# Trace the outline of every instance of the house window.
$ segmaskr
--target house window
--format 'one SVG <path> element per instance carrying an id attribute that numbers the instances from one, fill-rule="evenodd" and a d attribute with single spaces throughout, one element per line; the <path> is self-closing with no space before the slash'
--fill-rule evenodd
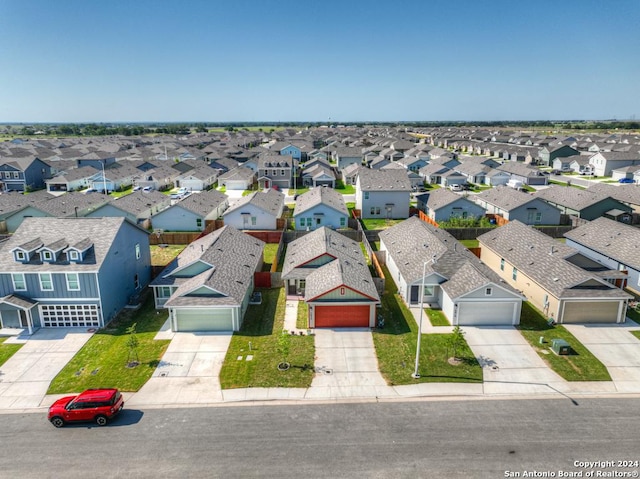
<path id="1" fill-rule="evenodd" d="M 340 220 L 340 225 L 341 227 L 345 227 L 346 225 L 346 219 L 345 217 L 341 217 Z"/>
<path id="2" fill-rule="evenodd" d="M 141 256 L 140 245 L 138 242 L 135 246 L 135 255 L 137 260 L 139 260 Z"/>
<path id="3" fill-rule="evenodd" d="M 49 251 L 43 251 L 42 253 L 42 257 L 44 261 L 52 261 L 53 257 L 52 253 Z"/>
<path id="4" fill-rule="evenodd" d="M 504 271 L 505 266 L 505 262 L 504 258 L 501 258 L 500 263 L 500 270 L 503 271 Z"/>
<path id="5" fill-rule="evenodd" d="M 345 295 L 345 289 L 346 288 L 342 287 L 340 289 L 340 295 L 343 296 Z"/>
<path id="6" fill-rule="evenodd" d="M 197 218 L 196 221 L 196 225 L 198 228 L 202 227 L 202 220 L 201 218 Z"/>
<path id="7" fill-rule="evenodd" d="M 18 179 L 20 175 L 19 176 L 19 172 L 13 172 L 13 177 L 14 179 Z"/>
<path id="8" fill-rule="evenodd" d="M 254 216 L 252 216 L 251 219 L 251 225 L 254 226 L 257 224 L 257 218 Z"/>
<path id="9" fill-rule="evenodd" d="M 435 291 L 435 287 L 432 285 L 424 285 L 423 294 L 423 296 L 427 296 L 431 297 L 434 296 Z"/>
<path id="10" fill-rule="evenodd" d="M 517 279 L 517 275 L 518 271 L 517 268 L 514 267 L 512 271 L 512 278 L 515 282 Z"/>
<path id="11" fill-rule="evenodd" d="M 536 223 L 540 223 L 542 218 L 542 214 L 541 212 L 537 212 L 535 216 L 535 221 Z"/>
<path id="12" fill-rule="evenodd" d="M 493 288 L 489 287 L 485 289 L 485 295 L 487 296 L 491 296 L 492 294 L 492 289 Z"/>
<path id="13" fill-rule="evenodd" d="M 278 171 L 274 169 L 273 171 L 272 169 L 272 176 L 276 176 L 277 172 Z"/>
<path id="14" fill-rule="evenodd" d="M 26 259 L 26 255 L 24 251 L 16 251 L 15 256 L 16 254 L 16 259 L 20 261 L 25 261 Z"/>
<path id="15" fill-rule="evenodd" d="M 380 207 L 371 207 L 370 212 L 371 215 L 380 215 L 381 210 Z"/>
<path id="16" fill-rule="evenodd" d="M 168 298 L 171 296 L 172 292 L 171 288 L 166 286 L 158 288 L 158 297 L 161 298 Z"/>
<path id="17" fill-rule="evenodd" d="M 74 250 L 70 250 L 68 253 L 70 261 L 71 260 L 77 261 L 79 259 L 78 252 L 79 251 Z"/>
<path id="18" fill-rule="evenodd" d="M 66 273 L 66 278 L 67 290 L 70 291 L 79 291 L 80 289 L 79 281 L 79 277 L 78 273 Z"/>
<path id="19" fill-rule="evenodd" d="M 366 191 L 364 193 L 364 199 L 369 199 L 369 193 L 370 192 Z"/>
<path id="20" fill-rule="evenodd" d="M 285 175 L 285 170 L 280 170 L 280 175 L 283 176 Z"/>
<path id="21" fill-rule="evenodd" d="M 53 288 L 52 277 L 51 273 L 40 273 L 39 275 L 40 289 L 43 291 L 53 291 Z"/>
<path id="22" fill-rule="evenodd" d="M 26 283 L 24 274 L 20 273 L 14 273 L 10 276 L 12 276 L 13 287 L 14 291 L 25 291 L 26 289 Z"/>
<path id="23" fill-rule="evenodd" d="M 138 274 L 135 274 L 134 277 L 134 287 L 136 290 L 140 289 L 140 285 L 139 278 Z"/>

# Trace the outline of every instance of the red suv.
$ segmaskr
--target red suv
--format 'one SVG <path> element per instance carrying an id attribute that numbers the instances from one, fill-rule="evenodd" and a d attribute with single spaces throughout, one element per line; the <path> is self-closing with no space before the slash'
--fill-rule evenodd
<path id="1" fill-rule="evenodd" d="M 124 405 L 124 401 L 122 396 L 118 389 L 89 389 L 76 396 L 69 396 L 59 399 L 49 408 L 48 417 L 49 421 L 56 427 L 62 427 L 66 422 L 91 421 L 95 421 L 97 425 L 102 426 L 106 425 L 108 420 L 117 415 L 122 409 Z"/>

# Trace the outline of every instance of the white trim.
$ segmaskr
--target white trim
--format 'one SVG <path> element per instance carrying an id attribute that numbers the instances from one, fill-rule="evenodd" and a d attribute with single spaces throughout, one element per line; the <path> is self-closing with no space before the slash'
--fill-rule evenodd
<path id="1" fill-rule="evenodd" d="M 14 291 L 27 291 L 26 279 L 24 273 L 11 273 L 12 284 L 13 286 Z M 14 275 L 21 275 L 24 288 L 19 289 L 16 285 L 15 278 L 14 280 Z"/>
<path id="2" fill-rule="evenodd" d="M 77 298 L 73 298 L 65 297 L 62 298 L 58 297 L 46 297 L 44 298 L 28 298 L 32 301 L 41 301 L 46 303 L 53 302 L 65 302 L 74 301 L 72 302 L 79 301 L 99 301 L 100 297 Z"/>
<path id="3" fill-rule="evenodd" d="M 96 279 L 96 285 L 98 293 L 99 312 L 100 318 L 100 327 L 104 327 L 105 324 L 104 319 L 103 310 L 103 306 L 101 294 L 101 290 L 99 280 L 99 276 L 98 272 L 95 273 Z"/>
<path id="4" fill-rule="evenodd" d="M 41 272 L 36 274 L 38 274 L 38 275 L 40 290 L 43 291 L 54 291 L 53 278 L 53 274 L 51 273 Z M 48 275 L 51 286 L 49 289 L 44 289 L 42 279 L 43 275 Z"/>
<path id="5" fill-rule="evenodd" d="M 42 327 L 98 327 L 100 323 L 100 308 L 98 304 L 94 303 L 92 304 L 75 304 L 71 305 L 49 304 L 42 304 L 38 305 Z"/>
<path id="6" fill-rule="evenodd" d="M 70 273 L 65 273 L 65 278 L 68 292 L 69 291 L 79 291 L 81 290 L 80 285 L 80 275 L 77 273 L 72 272 Z M 71 275 L 75 275 L 76 277 L 77 288 L 72 288 L 70 287 L 69 276 Z"/>

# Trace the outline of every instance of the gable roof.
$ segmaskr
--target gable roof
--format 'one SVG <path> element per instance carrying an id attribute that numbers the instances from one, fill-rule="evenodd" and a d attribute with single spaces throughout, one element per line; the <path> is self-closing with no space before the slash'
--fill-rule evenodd
<path id="1" fill-rule="evenodd" d="M 599 193 L 590 189 L 584 190 L 575 188 L 559 186 L 552 186 L 552 187 L 540 190 L 535 193 L 535 197 L 540 198 L 548 202 L 564 206 L 577 211 L 580 211 L 605 200 L 611 197 L 603 193 Z M 630 211 L 628 207 L 621 205 L 625 211 Z"/>
<path id="2" fill-rule="evenodd" d="M 470 203 L 477 208 L 478 206 L 469 199 L 464 197 L 444 188 L 441 188 L 428 192 L 428 197 L 426 204 L 430 210 L 435 211 L 450 204 L 458 202 L 465 202 Z"/>
<path id="3" fill-rule="evenodd" d="M 192 212 L 200 216 L 205 217 L 220 206 L 228 201 L 228 197 L 224 194 L 214 189 L 213 189 L 191 194 L 174 204 L 172 207 L 180 207 Z"/>
<path id="4" fill-rule="evenodd" d="M 274 189 L 268 189 L 267 191 L 263 192 L 258 191 L 241 198 L 228 208 L 225 215 L 248 205 L 253 205 L 261 210 L 274 216 L 278 216 L 280 213 L 284 205 L 284 194 Z"/>
<path id="5" fill-rule="evenodd" d="M 348 211 L 343 196 L 332 188 L 324 187 L 316 187 L 301 195 L 296 200 L 296 204 L 294 212 L 294 217 L 301 215 L 310 209 L 321 204 L 325 205 L 339 213 L 348 216 Z"/>
<path id="6" fill-rule="evenodd" d="M 411 183 L 407 175 L 406 170 L 376 170 L 367 168 L 363 168 L 359 171 L 358 178 L 359 187 L 361 191 L 411 191 Z"/>
<path id="7" fill-rule="evenodd" d="M 538 201 L 535 197 L 527 193 L 502 185 L 483 191 L 477 195 L 473 196 L 474 201 L 480 200 L 497 207 L 505 211 L 510 211 L 520 207 L 531 202 Z"/>

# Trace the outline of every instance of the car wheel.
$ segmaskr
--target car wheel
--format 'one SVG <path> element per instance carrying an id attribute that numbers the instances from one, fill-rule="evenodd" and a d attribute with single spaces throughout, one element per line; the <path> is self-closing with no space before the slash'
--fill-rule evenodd
<path id="1" fill-rule="evenodd" d="M 51 418 L 50 422 L 51 422 L 54 427 L 59 428 L 63 426 L 64 426 L 64 420 L 60 417 L 56 417 L 58 416 Z"/>
<path id="2" fill-rule="evenodd" d="M 95 418 L 95 420 L 97 425 L 100 426 L 105 426 L 107 423 L 107 419 L 105 416 L 101 415 L 100 415 Z"/>

